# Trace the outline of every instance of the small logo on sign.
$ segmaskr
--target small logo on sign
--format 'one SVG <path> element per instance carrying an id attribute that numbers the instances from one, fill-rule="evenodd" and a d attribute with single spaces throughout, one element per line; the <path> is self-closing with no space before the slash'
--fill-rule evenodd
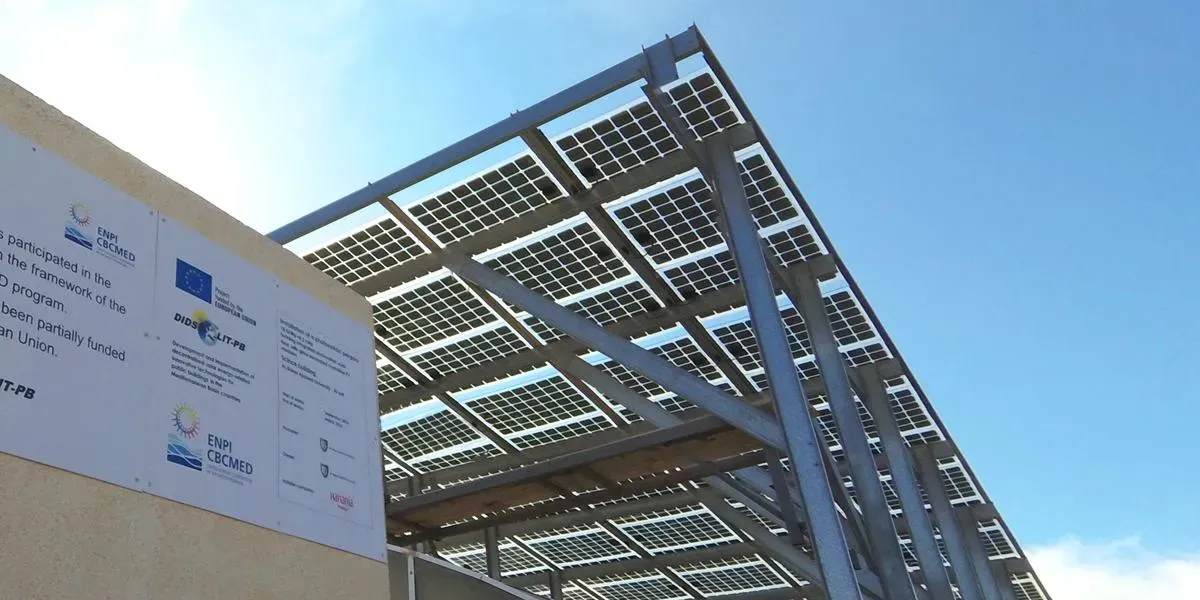
<path id="1" fill-rule="evenodd" d="M 320 466 L 320 470 L 323 477 L 326 478 L 329 476 L 329 466 L 326 464 L 321 464 Z"/>
<path id="2" fill-rule="evenodd" d="M 319 443 L 320 441 L 320 447 L 323 452 L 327 451 L 328 449 L 328 440 L 324 438 L 320 438 Z"/>

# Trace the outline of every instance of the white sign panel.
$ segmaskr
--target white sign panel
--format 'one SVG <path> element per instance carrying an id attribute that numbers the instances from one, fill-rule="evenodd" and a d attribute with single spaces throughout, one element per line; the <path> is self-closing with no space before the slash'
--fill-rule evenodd
<path id="1" fill-rule="evenodd" d="M 157 455 L 149 489 L 154 493 L 244 520 L 274 526 L 276 519 L 264 522 L 276 501 L 272 477 L 275 459 L 275 364 L 277 353 L 274 322 L 275 280 L 230 252 L 173 221 L 162 218 L 159 227 L 158 263 L 153 327 L 157 344 L 154 361 L 146 371 L 154 390 L 148 411 L 154 421 L 147 429 L 155 439 Z"/>
<path id="2" fill-rule="evenodd" d="M 279 347 L 278 374 L 279 389 L 278 488 L 280 498 L 293 503 L 293 509 L 285 511 L 284 528 L 300 536 L 330 540 L 327 544 L 374 549 L 386 544 L 383 510 L 382 472 L 375 379 L 373 336 L 362 326 L 331 310 L 320 310 L 318 302 L 289 285 L 281 284 L 277 298 Z"/>
<path id="3" fill-rule="evenodd" d="M 172 220 L 160 222 L 154 330 L 158 332 L 155 371 L 158 386 L 151 407 L 160 456 L 148 489 L 172 499 L 378 559 L 385 558 L 372 337 L 368 327 L 353 322 Z"/>
<path id="4" fill-rule="evenodd" d="M 140 460 L 136 437 L 145 400 L 143 380 L 154 267 L 156 215 L 142 203 L 7 129 L 0 126 L 0 451 L 129 487 L 138 487 Z"/>
<path id="5" fill-rule="evenodd" d="M 385 562 L 386 542 L 372 334 L 369 327 L 352 320 L 86 172 L 0 126 L 0 451 L 154 494 Z"/>

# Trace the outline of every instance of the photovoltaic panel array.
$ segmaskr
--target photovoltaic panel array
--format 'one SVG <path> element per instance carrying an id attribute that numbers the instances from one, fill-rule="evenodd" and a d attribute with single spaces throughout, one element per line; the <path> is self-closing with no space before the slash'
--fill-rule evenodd
<path id="1" fill-rule="evenodd" d="M 722 232 L 716 198 L 699 169 L 677 168 L 685 146 L 644 97 L 550 138 L 551 161 L 533 148 L 426 197 L 398 203 L 403 215 L 383 217 L 301 255 L 311 264 L 371 298 L 380 354 L 377 391 L 395 411 L 381 417 L 389 481 L 398 481 L 411 469 L 449 486 L 511 468 L 494 461 L 581 442 L 642 421 L 634 412 L 614 404 L 615 418 L 596 401 L 613 402 L 550 365 L 537 347 L 568 343 L 562 332 L 517 306 L 482 294 L 432 259 L 443 251 L 461 251 L 576 313 L 615 330 L 660 357 L 735 396 L 770 392 L 760 350 L 738 287 L 740 277 Z M 797 585 L 801 579 L 770 559 L 748 551 L 737 529 L 694 500 L 651 512 L 636 510 L 642 504 L 685 496 L 702 483 L 688 482 L 590 504 L 592 510 L 629 506 L 629 514 L 568 528 L 526 530 L 500 541 L 501 569 L 506 578 L 598 565 L 613 565 L 608 575 L 565 582 L 566 598 L 653 600 L 746 594 Z M 735 148 L 738 173 L 769 258 L 785 270 L 832 257 L 806 205 L 792 190 L 769 151 L 753 139 Z M 821 282 L 825 311 L 840 351 L 850 366 L 883 365 L 899 358 L 845 272 Z M 753 129 L 716 72 L 707 68 L 664 86 L 665 97 L 693 141 Z M 906 442 L 913 446 L 949 441 L 930 404 L 908 372 L 885 382 L 891 409 Z M 569 351 L 675 415 L 697 415 L 697 406 L 605 355 L 570 345 Z M 820 377 L 805 319 L 782 288 L 777 299 L 797 373 L 806 382 Z M 939 473 L 954 505 L 980 505 L 986 498 L 960 455 L 940 458 Z M 978 533 L 991 560 L 1024 560 L 1002 519 L 980 520 Z M 844 459 L 838 428 L 824 395 L 810 397 L 819 430 L 835 459 Z M 483 546 L 470 542 L 440 549 L 447 559 L 480 572 L 487 571 Z M 621 570 L 620 564 L 644 556 L 687 556 L 704 558 L 653 571 Z M 1031 571 L 1012 576 L 1018 598 L 1048 599 Z M 729 504 L 776 535 L 787 535 L 784 527 L 737 501 Z M 879 476 L 891 512 L 904 516 L 890 474 L 884 469 Z M 585 185 L 573 198 L 552 167 L 556 160 Z M 875 418 L 861 401 L 857 405 L 873 447 L 879 451 Z M 908 537 L 901 537 L 907 563 L 919 573 Z M 526 588 L 545 597 L 550 589 L 540 582 Z M 456 523 L 467 523 L 479 515 L 463 515 Z"/>

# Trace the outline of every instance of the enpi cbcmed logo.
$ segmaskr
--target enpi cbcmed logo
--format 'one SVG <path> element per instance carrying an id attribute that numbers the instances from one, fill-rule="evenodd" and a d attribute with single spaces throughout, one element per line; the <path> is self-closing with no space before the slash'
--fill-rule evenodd
<path id="1" fill-rule="evenodd" d="M 86 249 L 106 257 L 126 267 L 133 267 L 136 262 L 136 255 L 129 249 L 121 246 L 119 235 L 115 232 L 94 223 L 90 209 L 87 205 L 80 203 L 74 203 L 68 206 L 68 217 L 64 231 L 64 238 Z"/>
<path id="2" fill-rule="evenodd" d="M 205 436 L 207 448 L 203 449 L 203 455 L 190 445 L 189 441 L 200 436 L 200 420 L 197 411 L 188 404 L 179 404 L 171 412 L 171 429 L 168 436 L 166 461 L 197 471 L 204 471 L 207 464 L 210 471 L 227 479 L 242 483 L 250 483 L 254 470 L 253 464 L 249 461 L 239 458 L 233 454 L 234 448 L 231 440 L 209 433 Z"/>
<path id="3" fill-rule="evenodd" d="M 202 470 L 203 462 L 186 443 L 185 439 L 191 439 L 197 436 L 199 432 L 199 418 L 195 410 L 188 405 L 182 404 L 173 409 L 171 418 L 174 430 L 168 434 L 167 455 L 167 461 L 176 464 L 198 471 Z"/>

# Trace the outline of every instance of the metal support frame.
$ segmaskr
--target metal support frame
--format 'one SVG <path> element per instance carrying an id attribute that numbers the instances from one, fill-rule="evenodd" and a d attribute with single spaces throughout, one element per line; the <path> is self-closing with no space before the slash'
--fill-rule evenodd
<path id="1" fill-rule="evenodd" d="M 959 507 L 955 509 L 955 517 L 957 521 L 975 573 L 985 600 L 1003 600 L 999 584 L 994 575 L 987 553 L 982 544 L 978 526 L 978 522 L 971 512 L 969 507 Z"/>
<path id="2" fill-rule="evenodd" d="M 874 457 L 851 387 L 845 363 L 827 316 L 817 278 L 801 264 L 798 276 L 792 282 L 796 292 L 795 302 L 807 328 L 818 367 L 824 378 L 830 409 L 838 428 L 839 437 L 848 463 L 858 502 L 861 506 L 874 560 L 890 600 L 913 600 L 915 595 L 875 464 Z"/>
<path id="3" fill-rule="evenodd" d="M 952 589 L 934 533 L 933 527 L 918 486 L 908 448 L 896 422 L 883 380 L 873 364 L 858 368 L 855 372 L 867 407 L 874 419 L 889 467 L 893 485 L 899 497 L 926 588 L 933 600 L 954 600 Z"/>
<path id="4" fill-rule="evenodd" d="M 956 520 L 955 511 L 948 498 L 936 460 L 925 447 L 918 447 L 911 450 L 916 462 L 917 472 L 928 497 L 933 514 L 947 551 L 952 570 L 961 596 L 965 600 L 984 600 L 981 590 L 964 537 Z"/>
<path id="5" fill-rule="evenodd" d="M 755 336 L 758 341 L 769 384 L 774 394 L 776 411 L 787 440 L 787 450 L 797 481 L 827 591 L 834 600 L 859 597 L 858 584 L 830 487 L 819 440 L 810 415 L 810 407 L 796 370 L 765 259 L 762 254 L 757 227 L 751 213 L 732 150 L 718 133 L 704 145 L 713 171 L 713 188 L 724 210 L 729 248 L 739 271 Z"/>
<path id="6" fill-rule="evenodd" d="M 485 538 L 485 549 L 487 573 L 490 578 L 498 580 L 501 578 L 501 569 L 497 530 L 495 527 L 489 527 L 484 530 Z"/>
<path id="7" fill-rule="evenodd" d="M 267 237 L 280 244 L 287 243 L 351 214 L 425 179 L 430 175 L 450 168 L 472 157 L 497 146 L 527 130 L 552 120 L 643 77 L 648 63 L 647 55 L 638 54 L 497 123 L 362 188 L 338 200 L 271 232 Z M 701 51 L 699 32 L 693 27 L 660 43 L 670 48 L 673 60 L 680 60 Z"/>
<path id="8" fill-rule="evenodd" d="M 773 472 L 774 480 L 764 484 L 767 473 L 759 469 L 749 469 L 737 479 L 760 492 L 776 491 L 763 495 L 777 498 L 783 506 L 771 507 L 769 501 L 759 508 L 769 513 L 776 509 L 789 526 L 789 531 L 800 529 L 799 518 L 786 519 L 786 513 L 798 508 L 806 513 L 822 571 L 821 577 L 834 599 L 859 597 L 859 585 L 876 588 L 871 594 L 880 597 L 884 588 L 890 600 L 913 598 L 914 590 L 905 573 L 907 592 L 899 593 L 898 577 L 888 576 L 895 564 L 889 546 L 895 545 L 895 556 L 900 554 L 893 528 L 890 542 L 883 540 L 880 519 L 869 516 L 876 513 L 870 488 L 879 489 L 877 473 L 873 475 L 874 485 L 864 481 L 865 461 L 874 470 L 874 458 L 867 447 L 866 455 L 869 460 L 850 461 L 851 473 L 867 516 L 870 544 L 862 544 L 859 516 L 853 504 L 845 500 L 846 494 L 838 479 L 838 470 L 812 424 L 803 385 L 796 376 L 770 280 L 765 258 L 758 245 L 761 241 L 747 207 L 741 206 L 744 213 L 739 236 L 730 233 L 735 228 L 726 224 L 726 235 L 742 276 L 753 327 L 763 349 L 763 357 L 772 389 L 776 392 L 775 401 L 781 424 L 746 402 L 741 401 L 687 372 L 582 318 L 470 259 L 471 250 L 455 248 L 439 250 L 436 244 L 425 243 L 433 252 L 433 260 L 441 263 L 471 285 L 483 288 L 526 310 L 578 340 L 594 348 L 762 441 L 766 448 L 789 452 L 797 482 L 781 482 L 780 471 Z M 739 135 L 740 145 L 748 129 L 752 132 L 749 139 L 759 141 L 770 159 L 777 167 L 786 186 L 798 200 L 816 235 L 830 250 L 835 267 L 845 273 L 844 268 L 796 187 L 721 66 L 698 31 L 693 27 L 679 35 L 668 38 L 643 52 L 496 124 L 394 173 L 271 233 L 269 237 L 280 243 L 287 243 L 376 202 L 390 203 L 389 196 L 452 166 L 517 136 L 524 138 L 536 154 L 539 150 L 534 142 L 550 145 L 537 127 L 643 77 L 648 83 L 644 90 L 650 103 L 672 130 L 691 162 L 700 167 L 720 201 L 727 201 L 725 191 L 745 205 L 745 198 L 733 158 L 733 151 L 726 141 L 715 157 L 712 151 L 714 138 L 699 144 L 686 130 L 661 89 L 662 84 L 678 77 L 676 61 L 701 52 L 717 79 L 728 92 L 734 105 L 747 120 L 747 124 L 735 126 L 729 133 Z M 841 431 L 861 431 L 865 439 L 845 374 L 835 340 L 831 349 L 837 360 L 826 359 L 823 364 L 818 352 L 818 364 L 827 386 L 842 387 L 840 393 L 830 388 L 831 408 L 839 404 L 850 407 L 857 429 L 844 422 L 835 408 L 834 413 Z M 847 519 L 861 546 L 870 546 L 872 558 L 880 567 L 884 582 L 882 589 L 871 573 L 865 573 L 856 581 L 834 496 L 844 504 Z M 923 466 L 922 478 L 933 476 L 945 505 L 940 513 L 936 502 L 933 511 L 944 534 L 947 528 L 958 530 L 941 485 L 940 474 L 931 455 L 924 456 L 934 466 L 931 472 Z M 586 200 L 575 194 L 583 188 L 564 185 L 577 211 L 587 211 L 590 217 L 601 213 L 611 220 L 595 197 Z M 634 270 L 657 293 L 661 278 L 643 257 L 627 257 Z M 601 390 L 587 378 L 579 375 L 580 364 L 599 372 L 582 361 L 557 359 L 549 361 L 570 378 L 585 381 Z M 958 560 L 952 556 L 952 562 L 960 564 L 978 586 L 980 579 L 992 579 L 990 571 L 976 575 L 969 560 L 961 560 L 971 550 L 960 548 Z M 495 577 L 499 576 L 497 530 L 494 526 L 487 529 L 490 535 L 489 574 L 495 559 Z M 705 335 L 696 336 L 696 328 L 703 329 L 694 318 L 676 318 L 699 343 L 714 342 Z M 418 373 L 400 357 L 384 354 L 387 359 L 411 376 Z M 572 183 L 558 172 L 540 155 L 542 161 L 561 184 Z M 551 345 L 535 346 L 534 351 L 545 357 L 554 355 Z M 818 288 L 817 303 L 821 318 L 814 321 L 804 314 L 806 322 L 824 322 L 827 328 Z M 449 409 L 475 417 L 450 397 Z M 666 414 L 659 406 L 639 396 L 643 409 L 654 409 Z M 862 457 L 861 448 L 852 449 L 843 438 L 848 456 Z M 663 160 L 676 168 L 684 163 L 677 155 Z M 881 328 L 880 332 L 887 347 L 895 354 L 894 344 Z M 878 323 L 875 314 L 864 299 L 864 309 L 873 323 Z M 496 434 L 484 424 L 478 429 L 490 439 Z M 846 274 L 846 280 L 857 295 L 862 296 L 855 282 Z M 513 317 L 505 306 L 496 311 L 503 317 Z M 502 436 L 497 445 L 508 450 L 512 447 Z M 719 364 L 723 372 L 741 374 L 728 366 Z M 601 225 L 602 234 L 611 239 L 612 233 Z M 741 248 L 735 248 L 734 237 L 741 237 Z M 405 227 L 411 232 L 420 233 L 420 227 Z M 648 410 L 642 416 L 648 419 L 656 410 Z M 602 411 L 609 412 L 604 402 L 598 401 Z M 707 481 L 730 482 L 710 476 Z M 834 398 L 839 396 L 849 401 L 835 403 Z M 579 389 L 597 401 L 584 386 Z M 674 318 L 672 307 L 667 307 L 666 313 Z M 980 597 L 963 593 L 966 600 Z M 627 398 L 632 406 L 639 404 L 631 398 Z M 715 141 L 722 142 L 722 134 L 718 134 Z M 900 365 L 904 372 L 908 372 L 901 359 Z M 400 462 L 407 471 L 412 466 Z M 724 170 L 718 178 L 712 173 Z M 888 515 L 884 502 L 882 515 Z M 512 327 L 520 333 L 524 327 Z M 656 277 L 646 277 L 647 270 Z M 958 546 L 964 543 L 959 534 Z M 381 351 L 391 349 L 382 344 Z M 752 238 L 755 248 L 748 247 Z M 468 422 L 474 424 L 474 418 L 467 418 Z M 736 384 L 738 377 L 729 377 Z M 842 415 L 849 422 L 851 415 Z M 724 509 L 730 508 L 721 500 Z M 749 268 L 742 263 L 749 260 Z M 824 477 L 813 477 L 822 472 Z M 800 307 L 793 296 L 793 303 Z M 941 425 L 934 414 L 934 421 Z"/>

